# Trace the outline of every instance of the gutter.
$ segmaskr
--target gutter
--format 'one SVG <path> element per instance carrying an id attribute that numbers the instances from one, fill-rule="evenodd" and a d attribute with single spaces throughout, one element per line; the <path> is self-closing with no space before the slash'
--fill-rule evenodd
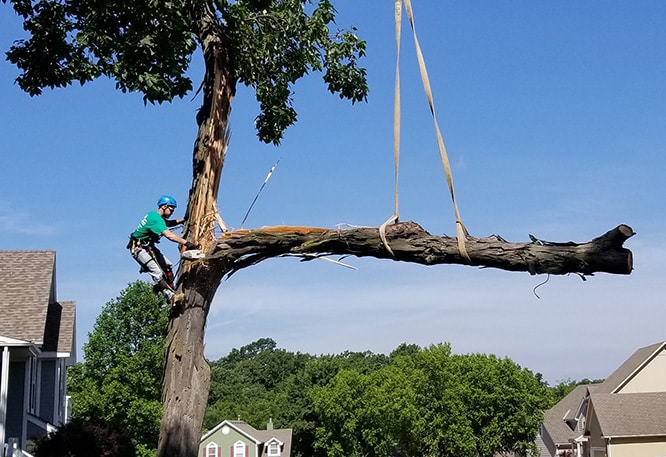
<path id="1" fill-rule="evenodd" d="M 653 437 L 666 437 L 666 433 L 657 433 L 653 434 L 643 434 L 621 435 L 613 435 L 606 437 L 610 442 L 611 437 L 612 438 L 620 439 L 623 438 L 633 438 L 648 437 L 652 438 Z"/>

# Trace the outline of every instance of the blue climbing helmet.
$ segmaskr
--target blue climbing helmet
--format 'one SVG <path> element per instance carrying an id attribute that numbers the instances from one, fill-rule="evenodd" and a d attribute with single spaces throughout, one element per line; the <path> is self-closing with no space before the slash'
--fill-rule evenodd
<path id="1" fill-rule="evenodd" d="M 172 207 L 177 207 L 177 204 L 176 199 L 168 195 L 162 195 L 159 199 L 157 203 L 158 208 L 164 205 L 166 205 Z"/>

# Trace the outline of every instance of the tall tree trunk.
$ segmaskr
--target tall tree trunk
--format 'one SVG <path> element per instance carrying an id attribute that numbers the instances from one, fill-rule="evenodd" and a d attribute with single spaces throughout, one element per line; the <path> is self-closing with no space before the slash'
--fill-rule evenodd
<path id="1" fill-rule="evenodd" d="M 208 268 L 206 264 L 181 262 L 178 276 L 178 287 L 167 334 L 163 388 L 163 409 L 158 452 L 158 457 L 196 457 L 201 436 L 203 420 L 210 384 L 210 370 L 203 353 L 205 324 L 210 305 L 225 271 Z M 205 62 L 205 74 L 202 106 L 197 116 L 198 134 L 194 148 L 193 179 L 186 216 L 188 220 L 184 236 L 206 250 L 214 245 L 214 227 L 218 189 L 229 138 L 228 124 L 231 102 L 235 94 L 236 82 L 228 50 L 219 37 L 217 20 L 205 2 L 192 2 L 190 6 L 191 18 L 199 35 Z"/>

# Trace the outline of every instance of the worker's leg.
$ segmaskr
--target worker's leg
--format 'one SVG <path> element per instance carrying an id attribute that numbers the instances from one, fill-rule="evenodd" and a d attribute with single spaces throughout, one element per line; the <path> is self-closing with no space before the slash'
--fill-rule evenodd
<path id="1" fill-rule="evenodd" d="M 161 269 L 164 273 L 165 279 L 172 289 L 174 288 L 174 278 L 172 270 L 172 263 L 167 257 L 163 255 L 159 249 L 153 247 L 153 255 Z"/>
<path id="2" fill-rule="evenodd" d="M 141 249 L 132 253 L 133 258 L 140 264 L 143 270 L 149 273 L 155 285 L 153 289 L 157 292 L 162 292 L 169 301 L 170 301 L 174 294 L 172 287 L 165 279 L 166 274 L 147 250 Z"/>

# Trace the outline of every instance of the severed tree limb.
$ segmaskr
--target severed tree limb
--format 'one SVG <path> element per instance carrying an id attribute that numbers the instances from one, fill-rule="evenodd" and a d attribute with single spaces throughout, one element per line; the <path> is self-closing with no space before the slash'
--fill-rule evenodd
<path id="1" fill-rule="evenodd" d="M 203 354 L 203 344 L 206 320 L 215 293 L 222 279 L 240 270 L 270 258 L 293 255 L 308 259 L 331 255 L 384 258 L 427 265 L 444 264 L 464 264 L 537 274 L 545 273 L 561 275 L 575 272 L 582 277 L 599 272 L 618 274 L 630 274 L 632 270 L 632 253 L 622 244 L 635 233 L 629 226 L 622 225 L 586 243 L 553 243 L 534 238 L 528 243 L 510 243 L 497 236 L 466 239 L 466 248 L 471 263 L 459 253 L 456 237 L 431 235 L 414 222 L 403 222 L 386 226 L 386 240 L 394 254 L 390 253 L 380 237 L 379 228 L 371 227 L 340 229 L 280 226 L 227 232 L 217 239 L 210 237 L 204 245 L 207 255 L 203 259 L 193 260 L 182 259 L 178 276 L 178 286 L 168 330 L 165 355 L 165 373 L 163 391 L 164 404 L 159 457 L 196 457 L 210 381 L 210 370 Z"/>
<path id="2" fill-rule="evenodd" d="M 530 235 L 532 241 L 527 243 L 508 242 L 495 235 L 484 238 L 468 238 L 466 245 L 471 263 L 459 254 L 456 237 L 431 235 L 414 222 L 402 222 L 387 226 L 386 237 L 394 256 L 390 254 L 381 240 L 378 227 L 351 228 L 342 230 L 307 227 L 279 226 L 248 230 L 231 231 L 218 238 L 217 242 L 202 261 L 223 275 L 228 275 L 269 258 L 290 255 L 301 256 L 305 259 L 329 255 L 350 255 L 361 257 L 383 258 L 426 265 L 447 264 L 465 264 L 480 267 L 496 268 L 509 271 L 526 271 L 533 275 L 544 273 L 558 275 L 573 273 L 585 276 L 600 272 L 615 274 L 630 274 L 633 268 L 632 252 L 623 247 L 623 243 L 635 233 L 628 225 L 621 225 L 588 242 L 582 243 L 567 242 L 561 243 L 539 240 Z"/>

